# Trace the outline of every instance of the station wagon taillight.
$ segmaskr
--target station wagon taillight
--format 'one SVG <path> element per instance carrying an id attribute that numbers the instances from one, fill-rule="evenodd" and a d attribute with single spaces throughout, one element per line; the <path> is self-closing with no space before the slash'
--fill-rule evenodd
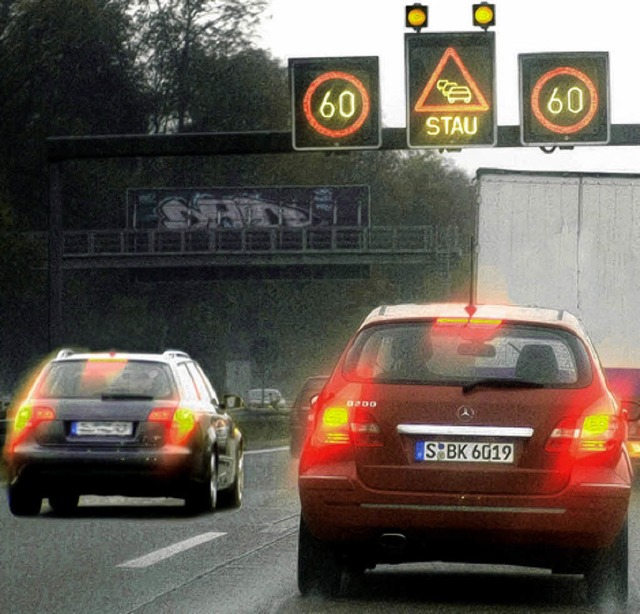
<path id="1" fill-rule="evenodd" d="M 185 443 L 193 433 L 196 427 L 196 415 L 194 411 L 188 408 L 176 407 L 165 408 L 165 407 L 153 408 L 148 417 L 148 421 L 165 424 L 168 430 L 168 440 L 170 444 L 179 445 Z"/>
<path id="2" fill-rule="evenodd" d="M 55 420 L 56 416 L 55 410 L 49 406 L 29 405 L 23 405 L 18 410 L 14 418 L 9 444 L 9 449 L 10 453 L 14 449 L 16 445 L 22 441 L 41 423 Z"/>

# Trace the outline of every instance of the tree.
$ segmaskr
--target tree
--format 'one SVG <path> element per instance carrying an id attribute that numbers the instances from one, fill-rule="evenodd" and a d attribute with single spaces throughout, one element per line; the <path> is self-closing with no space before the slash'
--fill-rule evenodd
<path id="1" fill-rule="evenodd" d="M 194 64 L 192 104 L 190 114 L 193 123 L 192 129 L 196 131 L 224 132 L 229 131 L 272 130 L 287 130 L 289 126 L 290 108 L 290 98 L 286 69 L 262 50 L 245 49 L 227 58 L 202 57 Z"/>
<path id="2" fill-rule="evenodd" d="M 58 0 L 54 2 L 38 0 L 16 0 L 11 9 L 11 15 L 0 40 L 0 116 L 6 119 L 2 124 L 3 138 L 0 144 L 0 158 L 8 171 L 9 187 L 15 200 L 15 209 L 26 212 L 33 219 L 39 216 L 38 226 L 44 225 L 41 208 L 44 153 L 44 139 L 49 136 L 144 132 L 147 124 L 148 102 L 138 85 L 140 80 L 128 42 L 131 32 L 131 24 L 125 0 Z"/>
<path id="3" fill-rule="evenodd" d="M 138 0 L 135 15 L 135 20 L 139 33 L 139 61 L 144 64 L 147 80 L 156 102 L 152 118 L 152 131 L 156 133 L 184 131 L 192 120 L 190 110 L 193 102 L 195 65 L 204 58 L 211 59 L 227 58 L 249 48 L 253 29 L 266 4 L 266 0 L 256 0 L 248 4 L 243 0 Z"/>

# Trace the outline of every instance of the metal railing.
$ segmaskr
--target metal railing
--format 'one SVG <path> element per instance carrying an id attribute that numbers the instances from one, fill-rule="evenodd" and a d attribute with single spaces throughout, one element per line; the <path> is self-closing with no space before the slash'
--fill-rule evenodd
<path id="1" fill-rule="evenodd" d="M 162 254 L 247 253 L 335 252 L 365 252 L 454 253 L 461 250 L 457 226 L 417 226 L 413 227 L 334 227 L 217 229 L 213 230 L 111 230 L 65 231 L 63 235 L 63 257 L 101 256 L 131 254 L 144 255 Z"/>

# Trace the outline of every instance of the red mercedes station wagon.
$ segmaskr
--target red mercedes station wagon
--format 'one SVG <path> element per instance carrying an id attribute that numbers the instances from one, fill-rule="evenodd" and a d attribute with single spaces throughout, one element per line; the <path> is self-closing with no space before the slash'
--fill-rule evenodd
<path id="1" fill-rule="evenodd" d="M 388 306 L 375 309 L 363 322 L 341 356 L 331 376 L 314 405 L 315 417 L 298 465 L 301 512 L 298 561 L 299 592 L 339 593 L 343 571 L 362 572 L 381 563 L 433 561 L 525 565 L 585 576 L 592 601 L 626 603 L 628 588 L 628 542 L 627 516 L 633 473 L 626 447 L 627 415 L 608 389 L 595 350 L 580 322 L 566 311 L 502 305 L 429 304 Z"/>

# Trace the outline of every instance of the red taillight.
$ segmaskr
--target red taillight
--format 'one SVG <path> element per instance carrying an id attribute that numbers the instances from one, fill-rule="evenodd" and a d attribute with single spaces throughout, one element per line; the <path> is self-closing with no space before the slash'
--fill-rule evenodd
<path id="1" fill-rule="evenodd" d="M 372 447 L 378 447 L 383 445 L 380 428 L 375 419 L 371 414 L 359 408 L 356 412 L 354 419 L 351 425 L 351 430 L 353 434 L 353 438 L 355 446 Z"/>
<path id="2" fill-rule="evenodd" d="M 311 441 L 313 446 L 321 446 L 331 444 L 347 444 L 351 443 L 349 424 L 349 412 L 347 408 L 330 406 L 321 410 Z"/>
<path id="3" fill-rule="evenodd" d="M 565 418 L 558 423 L 551 433 L 544 448 L 549 452 L 569 452 L 577 458 L 588 457 L 598 453 L 619 453 L 626 438 L 626 425 L 623 417 L 607 402 L 594 404 L 581 417 Z"/>
<path id="4" fill-rule="evenodd" d="M 317 447 L 327 445 L 338 445 L 353 444 L 357 446 L 383 446 L 380 428 L 372 415 L 360 409 L 356 410 L 352 417 L 353 408 L 331 406 L 321 410 L 311 440 L 312 445 Z"/>
<path id="5" fill-rule="evenodd" d="M 195 411 L 187 408 L 175 407 L 165 408 L 159 407 L 152 410 L 147 418 L 149 422 L 164 423 L 168 429 L 168 440 L 170 444 L 179 445 L 185 443 L 195 431 L 197 422 Z"/>
<path id="6" fill-rule="evenodd" d="M 29 433 L 33 431 L 38 425 L 44 422 L 55 420 L 56 416 L 54 409 L 48 406 L 28 405 L 24 405 L 19 408 L 14 417 L 10 440 L 9 450 L 12 451 L 16 445 L 25 439 Z"/>

